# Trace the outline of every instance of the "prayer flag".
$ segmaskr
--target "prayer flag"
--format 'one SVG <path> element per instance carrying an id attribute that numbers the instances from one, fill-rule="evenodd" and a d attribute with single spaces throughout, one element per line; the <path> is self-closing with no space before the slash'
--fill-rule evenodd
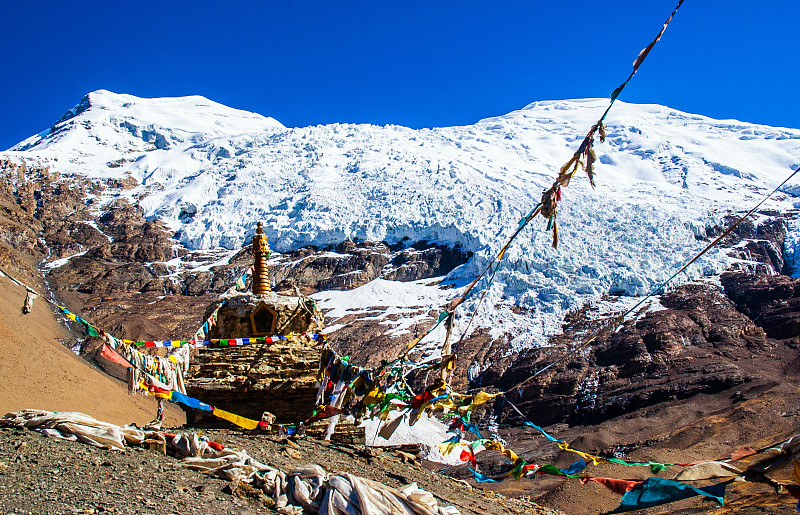
<path id="1" fill-rule="evenodd" d="M 104 342 L 102 346 L 100 354 L 104 359 L 122 366 L 126 368 L 132 367 L 131 363 L 126 360 L 121 356 L 113 349 L 106 343 Z"/>
<path id="2" fill-rule="evenodd" d="M 463 462 L 469 461 L 473 466 L 476 466 L 476 459 L 471 447 L 468 447 L 462 451 L 460 455 L 460 460 Z"/>
<path id="3" fill-rule="evenodd" d="M 531 427 L 537 430 L 541 433 L 549 440 L 553 442 L 560 443 L 561 441 L 552 436 L 539 426 L 531 422 L 526 420 L 524 423 L 524 425 Z"/>
<path id="4" fill-rule="evenodd" d="M 212 412 L 214 415 L 246 429 L 251 430 L 258 428 L 258 421 L 253 420 L 233 414 L 217 408 L 214 408 Z"/>
<path id="5" fill-rule="evenodd" d="M 205 411 L 212 411 L 215 409 L 213 407 L 199 400 L 180 393 L 180 392 L 173 390 L 172 392 L 171 401 L 183 404 L 189 407 Z"/>
<path id="6" fill-rule="evenodd" d="M 572 475 L 576 474 L 586 468 L 587 464 L 583 459 L 579 459 L 579 460 L 575 462 L 568 468 L 562 471 L 568 475 Z"/>
<path id="7" fill-rule="evenodd" d="M 642 482 L 641 480 L 626 480 L 610 478 L 586 477 L 581 478 L 581 483 L 585 485 L 587 482 L 591 481 L 599 483 L 603 485 L 615 493 L 623 495 Z"/>
<path id="8" fill-rule="evenodd" d="M 476 471 L 469 467 L 467 467 L 472 474 L 475 480 L 479 483 L 498 483 L 502 481 L 490 477 Z"/>
<path id="9" fill-rule="evenodd" d="M 655 477 L 651 477 L 636 485 L 624 494 L 619 507 L 609 513 L 618 513 L 642 509 L 701 495 L 717 501 L 720 505 L 724 505 L 724 491 L 725 483 L 700 489 L 687 484 L 672 480 Z"/>

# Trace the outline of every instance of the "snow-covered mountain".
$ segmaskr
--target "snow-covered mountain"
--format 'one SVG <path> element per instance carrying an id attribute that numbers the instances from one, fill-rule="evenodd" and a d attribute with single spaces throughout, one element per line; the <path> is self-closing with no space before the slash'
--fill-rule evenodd
<path id="1" fill-rule="evenodd" d="M 307 245 L 327 246 L 347 240 L 458 243 L 474 254 L 470 262 L 454 270 L 447 278 L 458 283 L 477 275 L 536 203 L 609 102 L 603 99 L 536 102 L 520 110 L 468 126 L 413 130 L 405 127 L 340 124 L 288 129 L 273 119 L 226 107 L 201 97 L 143 99 L 101 90 L 91 93 L 50 128 L 1 153 L 0 158 L 97 179 L 134 178 L 138 186 L 103 196 L 104 203 L 122 195 L 141 206 L 149 218 L 162 220 L 176 232 L 177 241 L 191 250 L 238 249 L 252 236 L 254 220 L 262 220 L 272 247 L 281 252 Z M 643 296 L 707 243 L 709 231 L 721 225 L 726 214 L 745 211 L 800 165 L 800 130 L 716 120 L 655 105 L 617 103 L 607 117 L 607 142 L 598 144 L 597 189 L 592 189 L 585 177 L 576 177 L 565 190 L 559 213 L 560 247 L 553 250 L 542 218 L 523 231 L 509 251 L 474 325 L 489 328 L 495 338 L 508 334 L 512 350 L 537 344 L 559 331 L 564 313 L 608 293 Z M 715 249 L 689 271 L 687 278 L 718 274 L 731 261 L 725 250 Z M 784 212 L 800 207 L 800 186 L 796 180 L 765 206 Z M 361 303 L 370 290 L 397 291 L 378 283 L 356 293 Z M 792 227 L 789 256 L 800 240 L 800 227 Z M 415 296 L 444 301 L 455 289 L 446 294 Z"/>

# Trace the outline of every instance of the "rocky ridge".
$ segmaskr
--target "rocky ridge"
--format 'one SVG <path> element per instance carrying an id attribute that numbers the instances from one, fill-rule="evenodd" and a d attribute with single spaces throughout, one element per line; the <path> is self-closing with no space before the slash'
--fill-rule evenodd
<path id="1" fill-rule="evenodd" d="M 713 282 L 685 284 L 657 297 L 657 309 L 649 311 L 647 304 L 615 333 L 602 332 L 588 348 L 524 384 L 517 392 L 521 409 L 536 416 L 540 423 L 549 424 L 565 421 L 571 424 L 594 424 L 644 408 L 701 394 L 714 394 L 741 384 L 762 381 L 765 368 L 780 367 L 800 341 L 800 312 L 791 308 L 797 303 L 800 280 L 775 273 L 783 269 L 782 240 L 785 235 L 785 221 L 778 219 L 754 228 L 750 223 L 744 224 L 723 243 L 738 255 L 747 254 L 736 266 L 751 270 L 724 273 L 719 286 Z M 587 306 L 565 319 L 564 333 L 553 340 L 551 347 L 528 351 L 511 358 L 500 358 L 476 379 L 481 384 L 490 384 L 502 389 L 514 387 L 609 323 L 611 318 L 591 315 L 594 308 Z M 755 241 L 746 239 L 756 228 L 763 239 Z M 751 362 L 757 356 L 759 364 Z"/>
<path id="2" fill-rule="evenodd" d="M 723 390 L 752 379 L 737 363 L 751 356 L 772 352 L 777 346 L 796 346 L 800 335 L 797 311 L 798 281 L 782 274 L 786 269 L 782 254 L 787 222 L 775 213 L 765 211 L 763 224 L 744 223 L 723 243 L 737 259 L 735 271 L 722 275 L 722 288 L 708 284 L 687 284 L 659 298 L 662 309 L 641 314 L 613 335 L 602 335 L 590 350 L 522 388 L 520 401 L 529 411 L 546 413 L 541 422 L 595 423 L 636 409 L 674 399 Z M 202 321 L 202 312 L 217 294 L 224 292 L 250 264 L 249 247 L 214 265 L 215 256 L 204 256 L 211 265 L 196 271 L 175 265 L 174 257 L 195 260 L 198 256 L 179 246 L 161 223 L 146 220 L 139 209 L 121 200 L 99 212 L 84 198 L 104 192 L 102 184 L 49 175 L 47 170 L 18 170 L 6 162 L 4 190 L 8 216 L 3 228 L 5 245 L 24 250 L 31 260 L 59 258 L 58 266 L 44 265 L 47 282 L 55 295 L 78 313 L 123 337 L 140 339 L 189 336 Z M 441 276 L 470 258 L 461 249 L 418 242 L 408 246 L 391 246 L 381 242 L 344 242 L 331 249 L 303 248 L 270 260 L 276 290 L 310 292 L 358 287 L 378 277 L 393 280 L 414 280 Z M 480 330 L 461 342 L 454 386 L 510 388 L 608 320 L 592 315 L 594 308 L 586 305 L 566 318 L 563 333 L 547 347 L 510 355 L 502 342 Z M 337 321 L 344 326 L 331 336 L 336 348 L 367 367 L 394 356 L 408 338 L 388 336 L 385 326 L 370 320 L 369 312 Z M 426 331 L 437 313 L 430 312 L 430 322 L 420 324 L 413 333 Z M 21 179 L 23 172 L 47 185 Z M 418 377 L 417 387 L 424 386 L 424 377 Z M 105 188 L 122 188 L 116 182 Z M 10 181 L 16 172 L 18 183 Z"/>

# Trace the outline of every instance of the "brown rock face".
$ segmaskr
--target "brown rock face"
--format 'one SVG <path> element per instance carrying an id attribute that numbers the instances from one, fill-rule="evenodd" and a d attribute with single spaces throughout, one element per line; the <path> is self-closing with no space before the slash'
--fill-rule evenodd
<path id="1" fill-rule="evenodd" d="M 283 256 L 279 262 L 273 265 L 272 273 L 276 284 L 276 290 L 290 290 L 296 286 L 307 292 L 335 289 L 349 289 L 361 286 L 379 277 L 389 280 L 410 281 L 446 275 L 454 268 L 468 261 L 472 254 L 463 251 L 459 246 L 451 247 L 421 242 L 407 248 L 393 248 L 382 242 L 357 242 L 347 241 L 326 252 L 307 247 Z"/>
<path id="2" fill-rule="evenodd" d="M 783 250 L 787 227 L 786 221 L 777 212 L 765 211 L 758 214 L 777 217 L 757 226 L 749 219 L 742 222 L 723 242 L 723 246 L 732 247 L 729 254 L 752 263 L 738 263 L 734 265 L 734 269 L 741 269 L 756 273 L 769 275 L 784 274 L 788 273 L 783 255 Z M 728 217 L 727 222 L 732 223 L 736 217 Z M 743 241 L 744 245 L 740 245 Z"/>
<path id="3" fill-rule="evenodd" d="M 90 237 L 91 230 L 86 223 L 91 220 L 83 196 L 94 187 L 90 182 L 77 180 L 66 182 L 57 174 L 50 173 L 47 168 L 33 169 L 0 159 L 0 263 L 13 270 L 35 273 L 35 264 L 50 254 L 59 258 L 84 249 L 70 240 L 69 234 L 73 232 Z M 46 234 L 53 234 L 52 242 L 46 238 Z"/>
<path id="4" fill-rule="evenodd" d="M 786 271 L 782 252 L 786 231 L 786 222 L 779 217 L 756 227 L 751 221 L 742 222 L 723 242 L 734 256 L 744 260 L 735 267 L 749 271 L 727 273 L 722 276 L 723 289 L 703 284 L 685 285 L 658 299 L 666 309 L 645 314 L 626 324 L 614 334 L 603 334 L 582 352 L 566 359 L 527 383 L 517 393 L 518 399 L 534 419 L 546 424 L 566 421 L 571 424 L 596 423 L 637 410 L 701 394 L 712 394 L 742 383 L 769 376 L 768 368 L 775 365 L 773 356 L 785 345 L 796 346 L 800 338 L 800 280 L 774 274 Z M 606 324 L 608 320 L 588 321 L 585 308 L 566 318 L 564 334 L 554 339 L 551 347 L 524 352 L 517 360 L 498 360 L 479 376 L 481 384 L 497 384 L 501 389 L 511 388 L 565 355 L 568 349 L 583 342 L 585 337 Z M 761 213 L 775 217 L 779 213 Z"/>
<path id="5" fill-rule="evenodd" d="M 570 423 L 596 423 L 631 411 L 663 402 L 687 398 L 700 393 L 716 393 L 746 381 L 748 377 L 740 362 L 776 345 L 768 341 L 762 329 L 738 311 L 733 303 L 722 295 L 722 291 L 701 285 L 686 285 L 661 298 L 661 302 L 667 309 L 646 314 L 637 321 L 628 322 L 621 331 L 601 336 L 579 356 L 574 356 L 528 382 L 517 394 L 522 404 L 544 424 L 566 421 Z M 564 354 L 564 350 L 548 348 L 531 351 L 521 356 L 513 366 L 494 380 L 503 388 L 512 387 Z M 594 331 L 593 324 L 579 323 L 569 327 L 562 337 L 564 341 L 580 342 L 579 337 Z"/>
<path id="6" fill-rule="evenodd" d="M 186 252 L 176 247 L 170 233 L 158 222 L 145 221 L 140 210 L 125 201 L 118 201 L 105 211 L 97 221 L 97 229 L 92 226 L 80 232 L 73 231 L 63 236 L 87 249 L 84 254 L 71 259 L 68 263 L 53 270 L 49 275 L 52 286 L 60 290 L 76 290 L 83 293 L 106 295 L 115 293 L 149 291 L 165 293 L 174 293 L 177 286 L 163 277 L 170 272 L 162 263 Z M 59 240 L 62 236 L 58 231 L 51 236 Z"/>
<path id="7" fill-rule="evenodd" d="M 721 281 L 727 294 L 736 304 L 739 310 L 757 322 L 771 338 L 780 339 L 794 339 L 794 346 L 800 339 L 800 291 L 800 279 L 796 279 L 783 275 L 766 276 L 738 272 L 722 274 Z"/>
<path id="8" fill-rule="evenodd" d="M 209 304 L 217 299 L 216 295 L 193 297 L 170 295 L 166 296 L 153 292 L 112 294 L 98 297 L 81 293 L 64 291 L 60 293 L 60 299 L 71 305 L 81 306 L 82 315 L 98 327 L 117 337 L 138 341 L 157 339 L 189 339 L 203 323 L 202 314 Z"/>

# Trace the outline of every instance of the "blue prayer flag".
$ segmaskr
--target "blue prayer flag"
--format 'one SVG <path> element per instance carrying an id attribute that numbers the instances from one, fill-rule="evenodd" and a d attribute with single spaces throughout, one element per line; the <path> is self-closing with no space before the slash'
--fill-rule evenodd
<path id="1" fill-rule="evenodd" d="M 524 425 L 531 427 L 537 430 L 543 434 L 549 441 L 560 443 L 561 441 L 552 436 L 545 431 L 539 426 L 531 422 L 526 420 L 524 423 Z"/>
<path id="2" fill-rule="evenodd" d="M 568 468 L 562 471 L 566 474 L 571 475 L 576 474 L 586 468 L 587 464 L 583 459 L 579 459 L 579 460 L 575 462 Z"/>
<path id="3" fill-rule="evenodd" d="M 474 470 L 469 467 L 467 467 L 474 477 L 475 480 L 479 483 L 497 483 L 502 481 L 494 479 Z"/>
<path id="4" fill-rule="evenodd" d="M 700 489 L 682 482 L 655 477 L 651 477 L 637 485 L 623 495 L 619 507 L 609 513 L 618 513 L 643 509 L 700 495 L 713 499 L 721 505 L 724 505 L 724 490 L 727 483 L 714 485 Z"/>
<path id="5" fill-rule="evenodd" d="M 213 407 L 199 400 L 185 395 L 173 390 L 172 393 L 171 400 L 174 402 L 180 403 L 193 408 L 205 411 L 213 411 Z"/>

